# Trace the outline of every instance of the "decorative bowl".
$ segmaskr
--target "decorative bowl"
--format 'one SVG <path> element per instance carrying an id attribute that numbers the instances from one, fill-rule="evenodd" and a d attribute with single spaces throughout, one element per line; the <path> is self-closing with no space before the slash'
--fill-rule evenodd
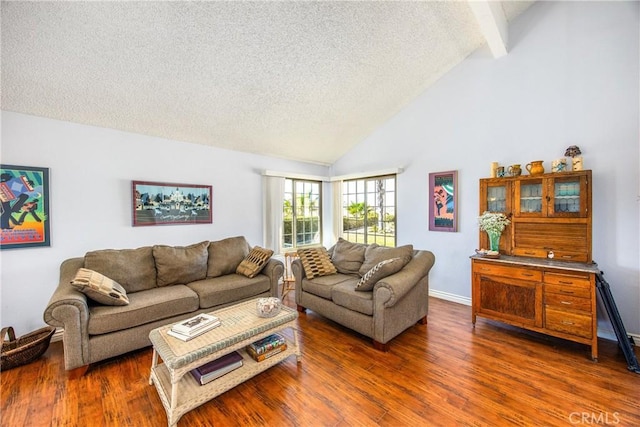
<path id="1" fill-rule="evenodd" d="M 270 297 L 268 298 L 259 298 L 256 303 L 256 308 L 258 316 L 267 318 L 272 317 L 276 315 L 280 312 L 281 308 L 281 303 L 279 299 L 274 297 Z"/>
<path id="2" fill-rule="evenodd" d="M 482 249 L 476 249 L 475 251 L 478 256 L 485 258 L 495 259 L 499 259 L 501 254 L 497 251 L 493 251 Z"/>

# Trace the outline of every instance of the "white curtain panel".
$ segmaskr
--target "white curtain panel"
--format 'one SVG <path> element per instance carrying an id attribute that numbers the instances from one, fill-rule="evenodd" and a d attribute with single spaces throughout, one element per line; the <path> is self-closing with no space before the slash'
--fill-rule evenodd
<path id="1" fill-rule="evenodd" d="M 264 223 L 263 226 L 263 244 L 265 248 L 272 249 L 276 255 L 282 253 L 283 211 L 285 178 L 281 177 L 267 176 L 263 176 L 264 199 L 263 214 Z"/>
<path id="2" fill-rule="evenodd" d="M 343 231 L 343 207 L 342 209 L 343 202 L 342 198 L 343 198 L 342 190 L 343 186 L 343 181 L 334 181 L 332 184 L 332 197 L 333 195 L 332 203 L 333 207 L 332 212 L 333 216 L 332 245 L 336 243 L 339 237 L 342 237 Z"/>

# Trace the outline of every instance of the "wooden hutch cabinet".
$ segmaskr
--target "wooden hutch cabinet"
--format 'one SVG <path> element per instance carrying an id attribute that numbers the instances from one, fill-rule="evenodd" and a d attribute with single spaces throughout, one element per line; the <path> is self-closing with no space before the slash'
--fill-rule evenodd
<path id="1" fill-rule="evenodd" d="M 512 222 L 502 234 L 500 245 L 501 258 L 495 259 L 472 256 L 472 321 L 475 326 L 477 315 L 545 334 L 590 345 L 592 359 L 597 360 L 596 276 L 599 272 L 596 264 L 592 262 L 591 241 L 592 236 L 591 207 L 591 170 L 584 171 L 501 178 L 480 179 L 480 214 L 487 211 L 504 213 Z M 485 232 L 479 232 L 480 248 L 488 248 L 488 240 Z"/>

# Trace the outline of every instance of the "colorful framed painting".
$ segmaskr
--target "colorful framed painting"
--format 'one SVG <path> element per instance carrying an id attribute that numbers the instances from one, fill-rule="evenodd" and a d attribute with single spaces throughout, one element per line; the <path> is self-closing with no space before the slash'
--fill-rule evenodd
<path id="1" fill-rule="evenodd" d="M 169 225 L 174 224 L 201 224 L 212 223 L 212 185 L 203 185 L 132 181 L 132 190 L 133 226 Z"/>
<path id="2" fill-rule="evenodd" d="M 0 198 L 2 205 L 0 213 L 1 230 L 0 241 L 0 249 L 7 249 L 46 246 L 50 246 L 49 188 L 49 168 L 8 165 L 0 165 Z"/>
<path id="3" fill-rule="evenodd" d="M 457 231 L 457 171 L 446 171 L 448 172 L 429 173 L 429 230 L 434 231 L 442 231 L 453 232 Z"/>

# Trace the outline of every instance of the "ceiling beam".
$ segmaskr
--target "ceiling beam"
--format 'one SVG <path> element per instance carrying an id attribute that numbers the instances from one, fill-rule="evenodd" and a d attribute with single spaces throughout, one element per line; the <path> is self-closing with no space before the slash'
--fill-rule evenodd
<path id="1" fill-rule="evenodd" d="M 508 23 L 500 1 L 477 0 L 468 0 L 469 5 L 474 15 L 492 53 L 495 59 L 507 54 L 508 38 Z"/>

